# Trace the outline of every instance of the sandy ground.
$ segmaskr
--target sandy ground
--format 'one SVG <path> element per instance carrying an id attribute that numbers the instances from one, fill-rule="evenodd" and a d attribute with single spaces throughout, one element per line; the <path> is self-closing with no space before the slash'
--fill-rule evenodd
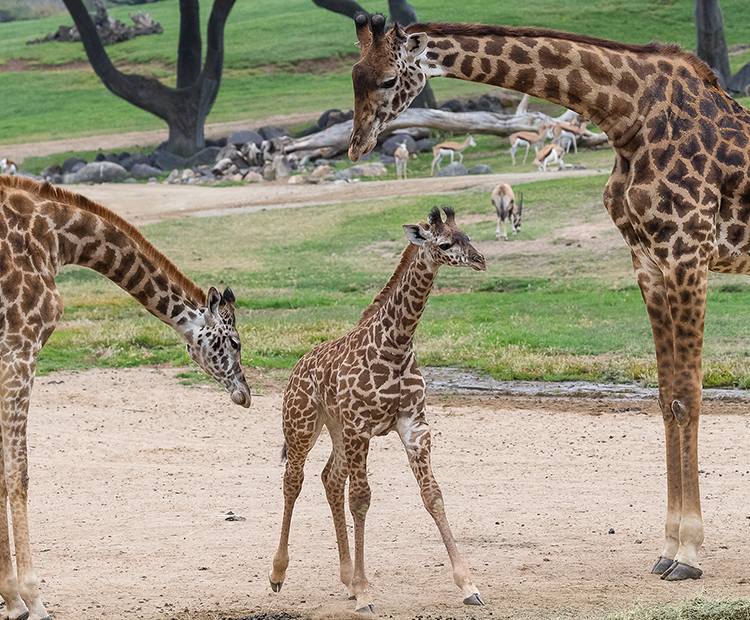
<path id="1" fill-rule="evenodd" d="M 424 508 L 396 435 L 373 440 L 369 465 L 373 499 L 368 515 L 366 564 L 379 615 L 391 618 L 577 618 L 638 603 L 678 601 L 696 594 L 750 596 L 750 456 L 748 400 L 707 400 L 700 442 L 706 540 L 702 554 L 703 580 L 670 584 L 648 573 L 660 549 L 665 511 L 663 426 L 653 398 L 568 398 L 488 392 L 476 397 L 441 391 L 429 380 L 429 417 L 433 430 L 433 463 L 459 547 L 488 606 L 465 609 L 435 526 Z M 29 420 L 32 547 L 46 605 L 56 620 L 185 618 L 203 620 L 285 611 L 312 618 L 347 617 L 353 606 L 339 581 L 335 537 L 319 474 L 330 450 L 324 435 L 308 461 L 308 477 L 297 505 L 291 540 L 291 564 L 281 593 L 270 592 L 267 575 L 277 543 L 282 509 L 280 405 L 283 382 L 262 381 L 256 369 L 248 369 L 252 383 L 262 385 L 249 411 L 235 406 L 217 386 L 182 386 L 173 368 L 58 373 L 37 379 Z M 86 186 L 77 189 L 139 224 L 171 218 L 375 197 L 485 190 L 512 175 L 486 177 L 305 187 L 273 184 L 235 188 L 191 188 L 164 186 Z M 609 225 L 605 215 L 594 230 L 567 231 L 596 241 Z M 245 520 L 226 520 L 229 511 Z M 512 183 L 532 175 L 513 175 Z"/>

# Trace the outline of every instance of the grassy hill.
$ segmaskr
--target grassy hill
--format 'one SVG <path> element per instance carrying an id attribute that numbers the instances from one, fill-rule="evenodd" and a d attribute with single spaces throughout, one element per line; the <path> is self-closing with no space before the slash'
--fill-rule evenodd
<path id="1" fill-rule="evenodd" d="M 267 3 L 237 2 L 226 27 L 225 68 L 223 84 L 208 122 L 258 118 L 272 114 L 352 107 L 350 68 L 356 58 L 354 27 L 350 19 L 318 8 L 311 0 L 279 0 Z M 4 113 L 0 119 L 0 144 L 5 144 L 165 127 L 163 122 L 111 95 L 90 69 L 81 43 L 49 43 L 28 46 L 26 42 L 56 30 L 60 24 L 73 24 L 68 15 L 36 20 L 0 24 L 0 90 L 3 94 Z M 583 4 L 575 0 L 532 0 L 522 3 L 466 0 L 458 4 L 434 0 L 414 0 L 421 21 L 469 21 L 554 28 L 632 43 L 646 43 L 652 40 L 678 43 L 691 50 L 695 45 L 694 0 L 594 0 Z M 110 47 L 106 50 L 122 70 L 152 75 L 173 86 L 179 22 L 179 0 L 167 0 L 155 4 L 111 9 L 111 15 L 129 24 L 128 13 L 138 10 L 147 11 L 164 27 L 164 35 L 143 37 Z M 729 45 L 750 43 L 750 4 L 744 0 L 722 0 L 726 38 Z M 449 80 L 432 80 L 438 100 L 487 91 L 488 87 Z M 362 2 L 371 11 L 388 11 L 385 0 Z M 212 1 L 201 0 L 203 33 Z M 735 70 L 748 59 L 736 58 Z"/>

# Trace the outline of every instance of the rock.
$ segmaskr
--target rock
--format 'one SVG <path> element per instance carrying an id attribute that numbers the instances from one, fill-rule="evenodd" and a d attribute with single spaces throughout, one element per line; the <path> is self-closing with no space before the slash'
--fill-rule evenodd
<path id="1" fill-rule="evenodd" d="M 437 172 L 436 177 L 452 177 L 464 175 L 468 173 L 467 169 L 462 163 L 454 162 L 442 168 Z"/>
<path id="2" fill-rule="evenodd" d="M 464 111 L 464 107 L 457 99 L 453 99 L 445 102 L 440 106 L 440 109 L 446 111 L 457 113 Z"/>
<path id="3" fill-rule="evenodd" d="M 137 163 L 132 166 L 130 172 L 133 178 L 140 180 L 160 175 L 163 174 L 161 170 L 145 163 Z"/>
<path id="4" fill-rule="evenodd" d="M 288 158 L 283 155 L 279 154 L 274 157 L 272 164 L 272 170 L 274 178 L 278 179 L 290 176 L 292 171 L 292 167 Z"/>
<path id="5" fill-rule="evenodd" d="M 151 155 L 151 165 L 163 171 L 169 171 L 185 167 L 186 163 L 185 158 L 165 150 L 156 150 Z"/>
<path id="6" fill-rule="evenodd" d="M 477 164 L 468 170 L 468 174 L 475 175 L 490 174 L 494 173 L 492 169 L 489 165 L 483 164 Z"/>
<path id="7" fill-rule="evenodd" d="M 245 175 L 244 180 L 246 182 L 259 183 L 264 181 L 263 176 L 259 173 L 255 171 L 251 170 Z"/>
<path id="8" fill-rule="evenodd" d="M 192 168 L 204 165 L 212 166 L 217 160 L 217 155 L 222 149 L 216 146 L 209 146 L 196 153 L 188 159 L 187 164 L 190 168 Z"/>
<path id="9" fill-rule="evenodd" d="M 258 129 L 257 133 L 261 136 L 263 140 L 270 140 L 274 138 L 282 137 L 291 135 L 284 129 L 279 127 L 268 125 L 262 127 Z"/>
<path id="10" fill-rule="evenodd" d="M 239 130 L 231 132 L 227 139 L 227 145 L 241 145 L 249 142 L 253 142 L 258 146 L 260 146 L 264 139 L 259 133 L 252 130 Z"/>
<path id="11" fill-rule="evenodd" d="M 416 152 L 421 153 L 432 152 L 432 147 L 434 146 L 433 141 L 428 138 L 417 140 L 416 145 Z"/>
<path id="12" fill-rule="evenodd" d="M 345 122 L 353 118 L 353 111 L 344 112 L 339 109 L 332 109 L 323 113 L 319 118 L 317 124 L 321 129 L 326 129 L 334 125 Z"/>
<path id="13" fill-rule="evenodd" d="M 120 159 L 120 164 L 127 170 L 132 170 L 133 166 L 137 164 L 148 164 L 149 160 L 149 156 L 143 153 L 138 152 Z"/>
<path id="14" fill-rule="evenodd" d="M 62 173 L 65 174 L 73 172 L 73 167 L 77 164 L 82 164 L 84 165 L 88 162 L 84 159 L 73 157 L 66 159 L 62 165 Z"/>
<path id="15" fill-rule="evenodd" d="M 222 148 L 216 153 L 215 160 L 217 162 L 228 158 L 233 164 L 239 168 L 248 168 L 251 164 L 242 154 L 235 144 L 229 144 Z"/>
<path id="16" fill-rule="evenodd" d="M 62 175 L 63 171 L 62 167 L 58 164 L 53 164 L 41 171 L 40 176 L 46 179 L 54 175 Z"/>
<path id="17" fill-rule="evenodd" d="M 288 184 L 293 185 L 305 184 L 307 182 L 305 178 L 301 175 L 297 174 L 299 175 L 294 175 L 289 177 L 288 182 Z"/>
<path id="18" fill-rule="evenodd" d="M 221 176 L 225 174 L 233 164 L 231 159 L 227 158 L 223 158 L 216 162 L 216 164 L 211 168 L 211 172 L 215 175 Z"/>
<path id="19" fill-rule="evenodd" d="M 348 172 L 350 177 L 358 176 L 373 177 L 383 176 L 387 174 L 387 169 L 381 162 L 367 162 L 366 163 L 348 168 Z"/>
<path id="20" fill-rule="evenodd" d="M 170 171 L 170 173 L 163 183 L 166 184 L 180 184 L 179 171 L 177 169 Z"/>
<path id="21" fill-rule="evenodd" d="M 73 175 L 76 183 L 93 183 L 120 182 L 124 181 L 128 174 L 127 170 L 119 164 L 105 161 L 86 164 Z"/>
<path id="22" fill-rule="evenodd" d="M 476 105 L 476 109 L 480 111 L 486 111 L 496 113 L 504 113 L 504 108 L 502 100 L 498 97 L 490 93 L 486 93 L 479 98 Z"/>
<path id="23" fill-rule="evenodd" d="M 325 177 L 333 172 L 333 168 L 328 165 L 317 166 L 311 173 L 310 176 L 311 179 L 320 179 Z"/>
<path id="24" fill-rule="evenodd" d="M 385 141 L 382 146 L 382 154 L 392 157 L 399 146 L 405 142 L 409 153 L 417 153 L 417 143 L 412 137 L 407 134 L 395 134 Z"/>

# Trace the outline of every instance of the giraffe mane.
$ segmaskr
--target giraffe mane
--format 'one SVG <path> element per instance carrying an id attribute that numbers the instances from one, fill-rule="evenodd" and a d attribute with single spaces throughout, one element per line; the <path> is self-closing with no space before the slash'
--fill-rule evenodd
<path id="1" fill-rule="evenodd" d="M 83 196 L 52 185 L 46 181 L 41 183 L 29 178 L 0 176 L 0 197 L 3 193 L 5 188 L 22 190 L 32 192 L 42 198 L 59 202 L 76 207 L 93 214 L 116 227 L 133 240 L 144 254 L 171 279 L 177 282 L 185 291 L 189 298 L 201 305 L 206 305 L 206 294 L 201 288 L 186 276 L 163 254 L 150 242 L 143 235 L 137 228 L 109 209 Z"/>
<path id="2" fill-rule="evenodd" d="M 400 261 L 394 272 L 384 287 L 369 306 L 364 311 L 359 321 L 358 325 L 362 325 L 365 321 L 376 313 L 392 295 L 397 285 L 415 258 L 420 247 L 412 243 L 408 243 L 401 256 Z M 422 222 L 421 225 L 427 227 L 426 223 Z"/>
<path id="3" fill-rule="evenodd" d="M 653 42 L 646 45 L 628 44 L 582 35 L 538 28 L 501 26 L 480 24 L 448 23 L 430 22 L 432 23 L 412 24 L 405 28 L 405 33 L 413 33 L 424 32 L 429 35 L 440 36 L 485 36 L 545 38 L 563 40 L 606 48 L 615 51 L 627 51 L 637 53 L 657 53 L 680 58 L 689 64 L 705 82 L 723 92 L 714 73 L 705 62 L 692 53 L 685 51 L 678 45 Z"/>

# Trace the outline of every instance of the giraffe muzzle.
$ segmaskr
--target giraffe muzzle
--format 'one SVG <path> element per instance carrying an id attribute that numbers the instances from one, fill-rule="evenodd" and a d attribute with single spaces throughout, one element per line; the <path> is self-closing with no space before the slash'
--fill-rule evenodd
<path id="1" fill-rule="evenodd" d="M 249 408 L 251 404 L 251 395 L 248 387 L 248 389 L 246 393 L 242 391 L 238 390 L 232 392 L 230 396 L 232 401 L 236 404 L 240 405 L 246 408 Z"/>

